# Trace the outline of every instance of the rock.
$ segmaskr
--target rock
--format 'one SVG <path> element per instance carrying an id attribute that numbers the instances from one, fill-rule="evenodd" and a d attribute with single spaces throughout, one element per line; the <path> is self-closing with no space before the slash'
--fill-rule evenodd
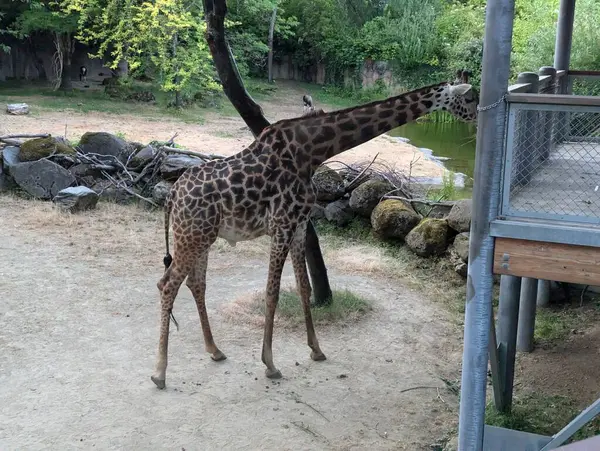
<path id="1" fill-rule="evenodd" d="M 462 232 L 456 236 L 453 243 L 450 247 L 450 251 L 456 254 L 459 259 L 466 263 L 468 262 L 469 248 L 469 243 L 470 233 L 466 232 Z"/>
<path id="2" fill-rule="evenodd" d="M 201 158 L 191 156 L 174 154 L 175 155 L 169 155 L 164 158 L 160 168 L 161 175 L 165 180 L 174 181 L 189 168 L 198 165 L 204 164 L 204 160 L 200 159 Z"/>
<path id="3" fill-rule="evenodd" d="M 13 188 L 13 184 L 11 179 L 6 171 L 3 167 L 3 164 L 0 164 L 0 193 L 3 192 L 9 191 Z"/>
<path id="4" fill-rule="evenodd" d="M 447 221 L 442 219 L 438 219 L 426 218 L 412 230 L 408 234 L 405 239 L 407 246 L 416 254 L 423 257 L 438 256 L 443 254 L 446 250 L 447 246 L 449 229 Z"/>
<path id="5" fill-rule="evenodd" d="M 75 154 L 75 150 L 67 144 L 64 140 L 51 137 L 47 137 L 43 138 L 37 138 L 25 141 L 20 147 L 19 158 L 21 162 L 34 161 L 47 157 L 53 154 L 65 154 L 70 155 Z"/>
<path id="6" fill-rule="evenodd" d="M 370 218 L 372 212 L 379 203 L 383 195 L 395 189 L 393 185 L 387 181 L 375 180 L 368 180 L 360 185 L 352 192 L 349 203 L 350 207 L 358 214 L 365 217 Z"/>
<path id="7" fill-rule="evenodd" d="M 451 260 L 454 264 L 454 269 L 456 273 L 465 278 L 467 277 L 468 273 L 468 267 L 467 263 L 466 263 L 461 260 L 456 261 L 452 259 Z"/>
<path id="8" fill-rule="evenodd" d="M 87 132 L 81 137 L 79 147 L 84 154 L 87 154 L 91 153 L 106 156 L 112 156 L 117 158 L 125 164 L 134 149 L 126 141 L 112 134 L 104 132 Z"/>
<path id="9" fill-rule="evenodd" d="M 72 174 L 59 165 L 51 161 L 43 159 L 37 161 L 20 163 L 11 167 L 11 174 L 16 183 L 24 190 L 34 197 L 42 199 L 51 199 L 55 197 L 59 191 L 68 187 L 75 183 L 76 181 Z"/>
<path id="10" fill-rule="evenodd" d="M 153 201 L 162 206 L 163 205 L 168 194 L 173 185 L 173 183 L 166 181 L 161 181 L 153 187 L 152 193 L 152 197 Z"/>
<path id="11" fill-rule="evenodd" d="M 29 108 L 28 104 L 24 103 L 17 103 L 15 104 L 7 104 L 7 113 L 13 115 L 27 115 L 29 112 Z"/>
<path id="12" fill-rule="evenodd" d="M 454 205 L 446 218 L 450 227 L 459 233 L 464 232 L 469 232 L 470 230 L 471 219 L 472 199 L 461 199 L 463 200 L 456 201 Z"/>
<path id="13" fill-rule="evenodd" d="M 102 175 L 101 170 L 97 169 L 96 165 L 88 163 L 80 163 L 72 166 L 68 169 L 71 174 L 79 180 L 88 177 L 100 178 Z"/>
<path id="14" fill-rule="evenodd" d="M 75 187 L 69 187 L 58 192 L 53 201 L 57 206 L 64 210 L 75 213 L 96 208 L 99 197 L 96 192 L 86 187 L 80 186 Z"/>
<path id="15" fill-rule="evenodd" d="M 311 219 L 317 220 L 324 219 L 326 218 L 325 213 L 325 207 L 319 204 L 315 204 L 312 208 L 311 213 Z"/>
<path id="16" fill-rule="evenodd" d="M 354 218 L 355 214 L 349 206 L 349 201 L 346 199 L 341 199 L 328 204 L 325 208 L 324 212 L 325 216 L 328 221 L 332 222 L 338 226 L 345 226 Z"/>
<path id="17" fill-rule="evenodd" d="M 421 218 L 408 204 L 400 200 L 390 199 L 385 199 L 376 206 L 371 215 L 371 224 L 374 234 L 379 237 L 384 239 L 395 238 L 404 239 L 409 232 L 420 222 Z"/>
<path id="18" fill-rule="evenodd" d="M 124 189 L 119 187 L 115 187 L 110 181 L 102 179 L 103 180 L 97 180 L 96 183 L 91 186 L 91 189 L 98 193 L 101 200 L 111 201 L 118 203 L 126 203 L 132 200 L 135 197 Z"/>
<path id="19" fill-rule="evenodd" d="M 152 161 L 157 154 L 159 149 L 151 145 L 149 145 L 144 147 L 136 153 L 133 157 L 131 161 L 133 167 L 137 168 L 141 168 L 145 166 Z"/>
<path id="20" fill-rule="evenodd" d="M 12 176 L 12 168 L 21 162 L 19 158 L 19 147 L 9 146 L 3 149 L 2 152 L 3 168 L 5 169 L 5 173 Z"/>
<path id="21" fill-rule="evenodd" d="M 424 217 L 435 218 L 441 219 L 447 217 L 447 216 L 453 207 L 455 203 L 454 201 L 438 202 L 432 204 L 417 200 L 413 200 L 411 204 L 415 211 Z"/>
<path id="22" fill-rule="evenodd" d="M 311 179 L 316 190 L 317 200 L 322 201 L 333 201 L 342 197 L 345 193 L 344 178 L 335 171 L 324 165 L 317 169 Z"/>

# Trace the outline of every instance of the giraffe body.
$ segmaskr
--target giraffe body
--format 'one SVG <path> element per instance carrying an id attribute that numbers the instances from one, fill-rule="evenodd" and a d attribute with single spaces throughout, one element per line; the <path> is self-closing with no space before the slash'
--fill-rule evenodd
<path id="1" fill-rule="evenodd" d="M 235 155 L 188 169 L 174 184 L 165 202 L 165 233 L 167 245 L 166 270 L 157 285 L 161 295 L 161 324 L 157 364 L 152 380 L 160 388 L 165 388 L 169 326 L 169 321 L 177 291 L 185 279 L 197 305 L 206 348 L 213 360 L 224 360 L 225 356 L 214 343 L 205 307 L 206 272 L 209 248 L 219 236 L 231 244 L 268 235 L 271 239 L 269 269 L 266 293 L 266 310 L 262 357 L 267 377 L 278 378 L 281 374 L 274 365 L 272 351 L 273 320 L 279 296 L 281 275 L 286 258 L 290 255 L 305 317 L 308 346 L 312 349 L 311 358 L 316 361 L 325 360 L 315 333 L 309 304 L 311 291 L 305 260 L 306 229 L 316 196 L 312 181 L 313 172 L 326 160 L 431 111 L 445 109 L 466 121 L 474 121 L 477 115 L 477 98 L 468 84 L 441 83 L 395 97 L 352 108 L 326 113 L 322 110 L 310 111 L 302 117 L 279 121 L 264 129 L 251 145 Z M 168 234 L 170 223 L 173 230 L 174 253 L 170 256 Z"/>

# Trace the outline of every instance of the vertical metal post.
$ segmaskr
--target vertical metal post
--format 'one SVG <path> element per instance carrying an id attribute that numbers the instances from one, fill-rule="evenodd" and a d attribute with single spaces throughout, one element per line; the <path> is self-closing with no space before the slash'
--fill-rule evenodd
<path id="1" fill-rule="evenodd" d="M 514 184 L 519 185 L 526 185 L 531 179 L 534 170 L 537 166 L 538 150 L 539 141 L 538 136 L 538 128 L 537 119 L 539 115 L 538 111 L 528 110 L 518 112 L 518 133 L 515 140 L 515 147 L 513 156 L 514 160 Z M 525 72 L 518 75 L 517 80 L 517 84 L 528 84 L 527 93 L 537 93 L 539 89 L 539 75 L 533 72 Z"/>
<path id="2" fill-rule="evenodd" d="M 557 25 L 557 30 L 555 43 L 554 66 L 557 70 L 563 70 L 568 71 L 570 67 L 570 57 L 571 53 L 575 7 L 575 0 L 560 0 L 560 4 Z M 562 142 L 566 139 L 567 133 L 567 126 L 569 119 L 569 115 L 565 112 L 561 112 L 557 114 L 557 135 L 556 139 L 558 143 Z M 569 86 L 569 78 L 567 72 L 561 79 L 559 85 L 559 94 L 567 94 Z"/>
<path id="3" fill-rule="evenodd" d="M 538 280 L 537 293 L 536 303 L 537 307 L 548 307 L 550 300 L 550 281 L 546 280 L 542 280 Z"/>
<path id="4" fill-rule="evenodd" d="M 500 100 L 507 93 L 515 0 L 487 0 L 480 100 L 480 107 L 495 106 L 479 112 L 477 133 L 473 196 L 473 213 L 471 225 L 464 331 L 464 342 L 461 383 L 458 450 L 481 451 L 483 447 L 483 438 L 486 392 L 489 337 L 492 305 L 494 240 L 489 233 L 490 221 L 498 216 L 505 131 L 506 104 Z"/>
<path id="5" fill-rule="evenodd" d="M 554 113 L 551 111 L 540 112 L 540 118 L 541 122 L 540 127 L 541 138 L 540 149 L 540 159 L 543 161 L 547 160 L 552 150 L 554 140 L 553 136 L 554 130 Z M 548 76 L 550 77 L 549 81 L 545 87 L 540 87 L 539 93 L 550 94 L 556 94 L 556 69 L 550 66 L 545 66 L 539 69 L 539 76 Z"/>
<path id="6" fill-rule="evenodd" d="M 520 352 L 529 352 L 533 351 L 534 345 L 534 334 L 535 324 L 537 285 L 537 279 L 529 278 L 522 278 L 521 285 L 519 313 L 517 337 L 517 350 Z"/>
<path id="7" fill-rule="evenodd" d="M 516 352 L 517 330 L 519 311 L 519 300 L 521 285 L 521 278 L 515 276 L 501 275 L 499 304 L 498 313 L 498 334 L 500 365 L 500 371 L 502 383 L 501 405 L 496 405 L 496 409 L 503 412 L 507 412 L 511 411 L 514 379 L 514 373 Z"/>

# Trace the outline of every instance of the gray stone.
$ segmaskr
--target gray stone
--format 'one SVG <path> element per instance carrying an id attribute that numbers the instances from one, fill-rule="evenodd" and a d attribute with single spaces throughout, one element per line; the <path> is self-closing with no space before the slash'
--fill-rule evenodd
<path id="1" fill-rule="evenodd" d="M 446 220 L 427 218 L 409 232 L 405 239 L 407 246 L 416 254 L 423 257 L 440 256 L 447 250 L 449 228 Z"/>
<path id="2" fill-rule="evenodd" d="M 334 223 L 338 226 L 345 226 L 354 218 L 355 214 L 349 206 L 349 202 L 346 198 L 332 202 L 325 207 L 324 213 L 327 220 Z"/>
<path id="3" fill-rule="evenodd" d="M 6 110 L 8 114 L 15 115 L 27 115 L 29 112 L 29 105 L 25 103 L 18 103 L 14 104 L 7 104 L 7 108 Z"/>
<path id="4" fill-rule="evenodd" d="M 128 192 L 124 189 L 120 187 L 116 187 L 113 183 L 108 180 L 101 179 L 103 180 L 97 180 L 90 188 L 97 192 L 101 200 L 109 201 L 122 204 L 127 203 L 132 200 L 135 196 Z"/>
<path id="5" fill-rule="evenodd" d="M 345 186 L 343 177 L 335 171 L 324 165 L 320 167 L 314 174 L 312 178 L 312 181 L 316 191 L 317 200 L 322 201 L 332 201 L 341 198 L 345 193 Z"/>
<path id="6" fill-rule="evenodd" d="M 95 208 L 99 199 L 98 193 L 84 186 L 78 186 L 76 187 L 69 187 L 58 192 L 53 201 L 57 206 L 72 213 L 75 213 Z"/>
<path id="7" fill-rule="evenodd" d="M 164 205 L 165 200 L 173 185 L 173 183 L 166 181 L 161 181 L 153 187 L 152 193 L 152 197 L 153 201 L 160 205 Z"/>
<path id="8" fill-rule="evenodd" d="M 466 232 L 462 232 L 456 236 L 453 243 L 450 247 L 450 251 L 456 254 L 459 259 L 466 263 L 468 262 L 469 248 L 469 243 L 470 233 Z"/>
<path id="9" fill-rule="evenodd" d="M 81 163 L 72 166 L 68 169 L 71 174 L 79 180 L 88 177 L 100 178 L 102 175 L 101 170 L 97 169 L 96 165 L 88 163 Z"/>
<path id="10" fill-rule="evenodd" d="M 205 163 L 202 159 L 195 157 L 184 155 L 169 155 L 164 158 L 160 168 L 161 176 L 166 180 L 173 181 L 177 179 L 189 168 L 194 166 L 198 166 Z"/>
<path id="11" fill-rule="evenodd" d="M 312 208 L 311 213 L 311 219 L 317 220 L 324 219 L 326 218 L 325 213 L 325 207 L 319 204 L 315 204 Z"/>
<path id="12" fill-rule="evenodd" d="M 349 204 L 352 209 L 358 214 L 365 217 L 370 218 L 372 212 L 379 203 L 383 195 L 395 189 L 393 185 L 387 181 L 375 180 L 368 180 L 354 189 L 350 197 Z"/>
<path id="13" fill-rule="evenodd" d="M 133 146 L 129 145 L 126 141 L 112 134 L 104 132 L 87 132 L 81 137 L 79 147 L 82 153 L 86 154 L 91 153 L 106 156 L 112 156 L 118 158 L 121 162 L 125 163 L 134 150 Z"/>
<path id="14" fill-rule="evenodd" d="M 415 211 L 424 217 L 441 219 L 446 218 L 456 202 L 452 201 L 438 202 L 434 203 L 415 200 L 410 202 Z"/>
<path id="15" fill-rule="evenodd" d="M 151 145 L 149 145 L 144 147 L 138 152 L 134 155 L 131 161 L 133 167 L 140 168 L 145 166 L 152 161 L 157 154 L 159 149 Z"/>
<path id="16" fill-rule="evenodd" d="M 410 205 L 400 200 L 390 199 L 385 199 L 376 206 L 371 215 L 371 224 L 374 233 L 377 237 L 385 239 L 395 238 L 404 239 L 411 230 L 419 224 L 421 217 L 414 211 Z"/>
<path id="17" fill-rule="evenodd" d="M 17 164 L 21 163 L 19 156 L 20 151 L 19 147 L 9 146 L 3 149 L 2 152 L 3 167 L 8 175 L 12 175 L 12 168 Z"/>
<path id="18" fill-rule="evenodd" d="M 470 230 L 471 219 L 472 201 L 471 199 L 461 199 L 463 200 L 456 201 L 450 212 L 446 218 L 450 227 L 459 233 L 464 232 L 469 232 Z"/>
<path id="19" fill-rule="evenodd" d="M 26 162 L 17 164 L 11 167 L 11 174 L 16 183 L 25 191 L 34 197 L 42 199 L 51 199 L 55 197 L 59 191 L 68 187 L 75 183 L 76 181 L 72 174 L 59 165 L 51 161 L 45 159 L 32 162 Z"/>

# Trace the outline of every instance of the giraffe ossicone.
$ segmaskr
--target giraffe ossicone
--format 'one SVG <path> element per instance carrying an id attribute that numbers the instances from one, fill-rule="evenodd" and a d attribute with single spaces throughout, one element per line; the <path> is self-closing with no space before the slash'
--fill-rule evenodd
<path id="1" fill-rule="evenodd" d="M 272 350 L 273 322 L 279 296 L 281 276 L 286 257 L 290 254 L 305 318 L 308 344 L 313 361 L 325 360 L 314 329 L 310 307 L 311 289 L 307 272 L 305 256 L 306 229 L 316 197 L 312 181 L 313 172 L 328 159 L 428 113 L 438 110 L 446 110 L 462 120 L 471 122 L 477 119 L 478 96 L 470 84 L 444 82 L 352 108 L 329 112 L 311 109 L 301 117 L 281 120 L 264 129 L 254 142 L 237 154 L 188 169 L 174 184 L 165 201 L 165 235 L 167 252 L 164 261 L 166 269 L 157 286 L 161 295 L 160 334 L 156 367 L 152 380 L 159 388 L 165 388 L 170 317 L 177 293 L 184 280 L 192 293 L 198 309 L 206 350 L 216 362 L 226 358 L 214 342 L 205 305 L 206 275 L 209 249 L 219 236 L 231 244 L 267 235 L 271 238 L 269 267 L 266 289 L 266 308 L 262 355 L 267 377 L 278 378 L 281 374 L 274 364 Z M 169 226 L 173 231 L 173 256 L 169 251 Z"/>

